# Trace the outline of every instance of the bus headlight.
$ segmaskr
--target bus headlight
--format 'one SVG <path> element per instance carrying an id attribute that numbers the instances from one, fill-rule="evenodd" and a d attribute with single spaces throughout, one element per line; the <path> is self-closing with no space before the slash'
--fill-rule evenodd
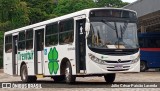
<path id="1" fill-rule="evenodd" d="M 89 56 L 91 60 L 99 64 L 105 64 L 104 61 L 96 57 L 92 54 L 89 53 Z"/>
<path id="2" fill-rule="evenodd" d="M 138 56 L 136 59 L 132 60 L 132 63 L 135 63 L 139 61 L 140 57 Z"/>

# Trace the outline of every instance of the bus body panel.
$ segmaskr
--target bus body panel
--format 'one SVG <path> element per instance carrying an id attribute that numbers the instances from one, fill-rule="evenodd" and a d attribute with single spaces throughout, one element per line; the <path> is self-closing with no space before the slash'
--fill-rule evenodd
<path id="1" fill-rule="evenodd" d="M 44 54 L 45 66 L 44 65 L 45 69 L 44 67 L 45 70 L 44 75 L 49 75 L 51 76 L 56 75 L 60 75 L 60 69 L 61 63 L 64 58 L 66 58 L 70 61 L 72 68 L 73 75 L 74 74 L 76 74 L 76 72 L 75 68 L 76 70 L 75 65 L 75 55 L 74 57 L 75 53 L 73 42 L 72 44 L 62 45 L 50 47 L 46 47 L 44 50 Z M 48 60 L 50 59 L 48 58 L 50 54 L 51 50 L 52 50 L 55 49 L 57 51 L 58 55 L 58 59 L 53 61 L 53 64 L 55 62 L 59 63 L 57 64 L 59 65 L 55 67 L 53 73 L 50 73 L 49 68 L 49 66 L 52 62 L 52 60 Z"/>
<path id="2" fill-rule="evenodd" d="M 143 61 L 147 62 L 147 67 L 152 68 L 156 68 L 160 67 L 160 49 L 158 48 L 141 48 L 140 55 L 141 53 L 141 61 Z M 149 49 L 151 50 L 148 50 Z"/>
<path id="3" fill-rule="evenodd" d="M 145 32 L 147 33 L 142 33 L 138 35 L 140 47 L 141 61 L 145 61 L 147 63 L 147 67 L 150 68 L 159 68 L 160 66 L 160 55 L 159 57 L 160 53 L 160 32 Z"/>
<path id="4" fill-rule="evenodd" d="M 140 72 L 140 63 L 139 52 L 132 55 L 116 56 L 103 55 L 101 54 L 95 53 L 89 50 L 91 49 L 87 48 L 86 58 L 87 58 L 86 64 L 87 70 L 87 74 L 93 74 L 97 73 L 102 74 L 111 73 L 126 72 Z M 95 62 L 91 60 L 91 59 L 88 54 L 90 54 L 90 53 L 96 57 L 102 60 L 110 60 L 114 61 L 113 63 L 101 64 Z M 135 59 L 138 58 L 137 62 L 135 63 L 131 63 L 131 61 Z M 120 63 L 127 60 L 130 60 L 130 62 L 124 63 Z M 120 59 L 121 59 L 121 62 L 119 63 L 116 62 Z M 117 69 L 116 67 L 117 65 Z M 128 70 L 125 70 L 126 69 Z"/>
<path id="5" fill-rule="evenodd" d="M 13 68 L 12 63 L 13 65 L 12 56 L 12 52 L 10 53 L 5 53 L 4 57 L 3 58 L 4 62 L 3 60 L 4 64 L 4 73 L 6 73 L 10 75 L 13 75 Z"/>
<path id="6" fill-rule="evenodd" d="M 26 64 L 28 70 L 28 75 L 35 75 L 35 73 L 34 73 L 34 51 L 33 50 L 24 50 L 24 51 L 18 51 L 18 56 L 17 56 L 18 58 L 17 59 L 18 59 L 18 71 L 19 71 L 19 73 L 20 73 L 20 70 L 21 69 L 20 67 L 23 62 Z M 19 74 L 20 75 L 20 74 Z"/>

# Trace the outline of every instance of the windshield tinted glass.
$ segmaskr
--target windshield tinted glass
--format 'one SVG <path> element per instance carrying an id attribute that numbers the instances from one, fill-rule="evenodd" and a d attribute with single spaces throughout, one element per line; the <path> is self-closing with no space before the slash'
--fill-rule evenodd
<path id="1" fill-rule="evenodd" d="M 88 37 L 88 46 L 92 48 L 103 49 L 129 49 L 138 48 L 137 33 L 137 28 L 136 23 L 130 22 L 110 22 L 103 20 L 101 21 L 91 22 L 91 29 L 90 33 Z"/>

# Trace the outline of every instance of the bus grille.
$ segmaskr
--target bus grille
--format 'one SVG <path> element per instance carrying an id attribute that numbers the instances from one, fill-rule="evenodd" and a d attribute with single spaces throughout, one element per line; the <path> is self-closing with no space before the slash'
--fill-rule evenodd
<path id="1" fill-rule="evenodd" d="M 114 61 L 110 61 L 106 60 L 108 61 L 104 60 L 106 63 L 127 63 L 131 62 L 131 60 L 121 61 L 122 62 Z"/>
<path id="2" fill-rule="evenodd" d="M 111 66 L 106 68 L 108 69 L 106 70 L 111 71 L 125 71 L 130 69 L 130 66 L 121 66 L 123 67 L 118 69 L 113 66 Z"/>
<path id="3" fill-rule="evenodd" d="M 130 69 L 128 69 L 108 69 L 108 71 L 126 71 Z"/>

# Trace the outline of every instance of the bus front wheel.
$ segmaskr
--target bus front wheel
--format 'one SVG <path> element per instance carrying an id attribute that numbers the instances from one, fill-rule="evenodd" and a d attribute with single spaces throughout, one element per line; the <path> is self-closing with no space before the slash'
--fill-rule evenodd
<path id="1" fill-rule="evenodd" d="M 140 70 L 141 72 L 145 72 L 147 69 L 147 67 L 146 62 L 142 61 L 140 61 Z"/>
<path id="2" fill-rule="evenodd" d="M 72 75 L 72 70 L 71 65 L 69 61 L 66 62 L 65 73 L 65 79 L 66 83 L 71 83 L 75 82 L 76 77 Z"/>
<path id="3" fill-rule="evenodd" d="M 106 83 L 113 83 L 115 79 L 116 75 L 115 73 L 111 73 L 113 74 L 108 74 L 104 75 L 104 80 L 105 78 Z"/>

